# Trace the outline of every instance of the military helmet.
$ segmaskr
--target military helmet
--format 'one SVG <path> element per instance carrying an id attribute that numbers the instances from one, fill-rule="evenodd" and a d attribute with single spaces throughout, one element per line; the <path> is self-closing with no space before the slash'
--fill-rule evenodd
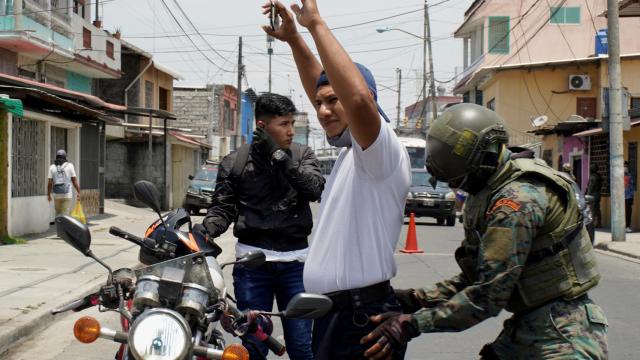
<path id="1" fill-rule="evenodd" d="M 457 187 L 468 175 L 476 173 L 484 167 L 494 172 L 501 145 L 508 143 L 508 136 L 505 123 L 501 117 L 493 111 L 475 104 L 463 103 L 451 107 L 444 111 L 430 126 L 427 137 L 427 153 L 426 166 L 429 172 L 438 180 L 448 182 L 450 186 Z"/>

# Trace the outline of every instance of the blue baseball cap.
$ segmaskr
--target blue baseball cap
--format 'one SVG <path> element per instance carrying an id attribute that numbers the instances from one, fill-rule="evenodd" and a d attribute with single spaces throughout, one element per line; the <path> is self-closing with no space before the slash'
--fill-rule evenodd
<path id="1" fill-rule="evenodd" d="M 364 79 L 370 91 L 372 92 L 378 111 L 387 123 L 391 122 L 380 106 L 377 101 L 377 89 L 375 80 L 370 70 L 363 65 L 358 63 L 354 63 L 360 72 Z M 330 85 L 329 80 L 324 70 L 322 72 L 316 84 L 316 91 L 320 86 Z"/>

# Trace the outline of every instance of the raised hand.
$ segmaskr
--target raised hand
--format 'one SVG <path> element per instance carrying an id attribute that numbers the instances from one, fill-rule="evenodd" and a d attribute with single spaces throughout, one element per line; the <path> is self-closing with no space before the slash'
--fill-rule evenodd
<path id="1" fill-rule="evenodd" d="M 308 28 L 322 21 L 316 2 L 316 0 L 301 0 L 302 8 L 298 4 L 294 4 L 290 7 L 294 13 L 299 24 L 304 27 Z"/>
<path id="2" fill-rule="evenodd" d="M 276 13 L 281 19 L 281 24 L 275 31 L 268 25 L 263 26 L 262 29 L 269 35 L 284 42 L 288 42 L 294 39 L 298 33 L 292 13 L 280 2 L 274 0 L 273 4 L 274 4 Z M 267 2 L 262 8 L 265 15 L 269 14 L 271 10 L 271 2 Z"/>

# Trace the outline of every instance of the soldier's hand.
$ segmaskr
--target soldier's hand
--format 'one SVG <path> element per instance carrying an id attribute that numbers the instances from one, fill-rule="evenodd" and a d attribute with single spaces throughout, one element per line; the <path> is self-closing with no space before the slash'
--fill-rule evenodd
<path id="1" fill-rule="evenodd" d="M 413 313 L 417 311 L 422 308 L 422 306 L 417 297 L 414 289 L 394 289 L 394 291 L 396 298 L 400 304 L 404 313 L 409 314 Z"/>
<path id="2" fill-rule="evenodd" d="M 420 333 L 415 320 L 412 315 L 393 312 L 388 312 L 383 314 L 370 317 L 372 322 L 381 324 L 369 334 L 361 339 L 360 343 L 365 344 L 375 342 L 363 355 L 374 360 L 386 358 L 392 354 L 394 350 L 402 349 L 412 338 L 417 337 Z"/>
<path id="3" fill-rule="evenodd" d="M 281 23 L 279 27 L 274 30 L 268 25 L 263 26 L 262 29 L 269 35 L 281 41 L 288 42 L 294 39 L 298 33 L 292 13 L 279 1 L 273 1 L 276 13 L 281 18 Z M 262 6 L 263 10 L 263 14 L 267 15 L 270 14 L 271 8 L 271 2 L 268 2 Z"/>

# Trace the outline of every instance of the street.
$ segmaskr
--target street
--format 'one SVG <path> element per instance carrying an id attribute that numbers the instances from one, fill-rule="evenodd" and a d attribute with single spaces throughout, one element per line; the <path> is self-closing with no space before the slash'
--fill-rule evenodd
<path id="1" fill-rule="evenodd" d="M 592 298 L 603 307 L 609 322 L 609 347 L 611 359 L 636 359 L 640 348 L 640 331 L 636 325 L 640 320 L 640 314 L 634 310 L 640 302 L 640 294 L 637 290 L 640 285 L 640 262 L 634 262 L 608 255 L 598 254 L 598 259 L 603 278 L 600 284 L 591 294 Z M 417 231 L 420 249 L 426 250 L 424 254 L 411 255 L 397 254 L 398 274 L 393 281 L 394 287 L 403 288 L 425 286 L 454 274 L 458 271 L 452 254 L 463 236 L 461 224 L 454 227 L 437 226 L 433 219 L 418 219 Z M 115 343 L 101 339 L 90 345 L 80 344 L 73 336 L 73 324 L 80 315 L 96 316 L 105 327 L 118 328 L 118 316 L 114 313 L 100 313 L 95 309 L 89 309 L 80 314 L 76 313 L 69 314 L 43 332 L 22 344 L 7 355 L 6 360 L 24 360 L 36 358 L 44 360 L 83 359 L 112 359 L 118 347 Z M 477 358 L 477 353 L 482 346 L 496 337 L 500 330 L 502 321 L 507 317 L 508 313 L 502 313 L 498 318 L 490 319 L 469 330 L 459 333 L 437 334 L 425 334 L 410 343 L 406 359 L 470 359 Z M 233 247 L 225 233 L 224 252 L 220 259 L 226 259 L 232 256 Z M 275 337 L 282 341 L 281 327 L 276 319 Z M 225 278 L 229 287 L 233 284 L 229 267 L 225 272 Z M 405 223 L 398 247 L 403 247 L 407 227 Z M 233 342 L 238 340 L 228 337 L 227 342 Z"/>

